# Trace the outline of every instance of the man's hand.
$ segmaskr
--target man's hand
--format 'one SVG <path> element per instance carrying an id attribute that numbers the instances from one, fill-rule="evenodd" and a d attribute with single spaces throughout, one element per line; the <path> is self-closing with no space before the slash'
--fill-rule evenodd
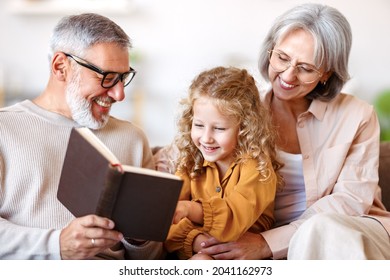
<path id="1" fill-rule="evenodd" d="M 70 224 L 61 231 L 60 238 L 60 243 L 61 259 L 87 259 L 92 257 L 106 249 L 112 247 L 122 239 L 123 235 L 117 231 L 113 230 L 114 226 L 114 222 L 109 219 L 93 215 L 86 216 L 74 219 Z"/>
<path id="2" fill-rule="evenodd" d="M 201 248 L 199 252 L 209 255 L 218 260 L 253 259 L 268 259 L 272 257 L 272 253 L 267 243 L 262 235 L 248 232 L 235 242 L 221 243 L 213 237 L 204 240 L 204 236 L 200 235 L 195 238 L 193 248 L 197 249 Z"/>

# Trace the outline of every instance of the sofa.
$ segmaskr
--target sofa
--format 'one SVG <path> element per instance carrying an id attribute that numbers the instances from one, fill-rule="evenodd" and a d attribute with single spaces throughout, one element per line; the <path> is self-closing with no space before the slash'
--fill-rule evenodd
<path id="1" fill-rule="evenodd" d="M 390 210 L 390 143 L 389 141 L 387 142 L 381 142 L 380 147 L 379 171 L 379 184 L 382 189 L 382 200 L 387 210 Z"/>
<path id="2" fill-rule="evenodd" d="M 382 141 L 380 144 L 380 148 L 379 169 L 379 185 L 382 189 L 382 201 L 389 212 L 390 208 L 390 141 Z M 157 146 L 159 147 L 154 147 L 152 150 L 153 154 L 155 154 L 163 147 Z"/>

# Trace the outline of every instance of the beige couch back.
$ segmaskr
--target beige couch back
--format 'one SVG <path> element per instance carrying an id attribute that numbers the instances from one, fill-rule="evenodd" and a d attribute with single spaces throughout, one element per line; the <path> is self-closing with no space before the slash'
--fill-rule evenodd
<path id="1" fill-rule="evenodd" d="M 379 172 L 379 185 L 381 186 L 382 190 L 382 200 L 388 211 L 389 209 L 390 211 L 390 142 L 381 142 L 380 147 L 380 151 Z"/>

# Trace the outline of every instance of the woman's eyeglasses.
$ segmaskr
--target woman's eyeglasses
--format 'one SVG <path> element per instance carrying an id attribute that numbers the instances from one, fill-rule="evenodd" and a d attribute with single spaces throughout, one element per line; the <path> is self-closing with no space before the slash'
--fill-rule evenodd
<path id="1" fill-rule="evenodd" d="M 303 83 L 309 84 L 314 82 L 319 79 L 323 74 L 312 65 L 304 63 L 293 65 L 291 62 L 291 58 L 285 54 L 276 50 L 268 50 L 269 57 L 269 61 L 270 65 L 274 71 L 280 73 L 286 71 L 290 67 L 296 68 L 296 75 L 299 81 Z"/>

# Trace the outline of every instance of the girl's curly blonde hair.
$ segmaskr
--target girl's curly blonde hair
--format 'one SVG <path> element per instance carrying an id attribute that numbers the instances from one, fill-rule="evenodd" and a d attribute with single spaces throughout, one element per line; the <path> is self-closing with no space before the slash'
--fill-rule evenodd
<path id="1" fill-rule="evenodd" d="M 179 153 L 176 164 L 177 171 L 194 178 L 201 174 L 204 159 L 201 153 L 191 139 L 191 131 L 193 119 L 193 107 L 195 100 L 201 97 L 205 97 L 212 98 L 215 104 L 223 115 L 235 118 L 239 124 L 239 130 L 238 143 L 234 153 L 235 162 L 239 163 L 244 161 L 249 158 L 256 159 L 258 163 L 258 170 L 265 181 L 271 173 L 268 164 L 270 160 L 275 171 L 279 170 L 282 164 L 276 160 L 275 141 L 276 133 L 272 126 L 270 113 L 266 107 L 261 104 L 259 92 L 254 79 L 246 70 L 233 67 L 216 67 L 201 73 L 193 80 L 189 90 L 189 96 L 180 101 L 181 111 L 177 123 L 178 129 L 178 133 L 175 139 L 175 143 L 178 149 Z M 282 182 L 281 176 L 276 172 L 278 179 L 278 183 Z"/>

